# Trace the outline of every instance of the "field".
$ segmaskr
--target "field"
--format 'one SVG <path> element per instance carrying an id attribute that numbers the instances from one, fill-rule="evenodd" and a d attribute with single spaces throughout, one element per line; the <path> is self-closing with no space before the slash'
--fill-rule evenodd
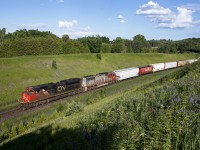
<path id="1" fill-rule="evenodd" d="M 200 78 L 200 62 L 181 68 L 150 74 L 117 84 L 74 98 L 71 103 L 61 103 L 46 110 L 31 117 L 22 117 L 13 121 L 17 123 L 10 128 L 8 122 L 2 125 L 3 131 L 1 135 L 1 141 L 7 138 L 11 138 L 2 145 L 2 149 L 16 149 L 20 148 L 25 149 L 200 149 L 200 144 L 199 140 L 200 132 L 199 127 L 200 114 L 199 110 L 200 102 L 200 88 L 199 84 Z M 35 143 L 34 145 L 30 143 Z"/>
<path id="2" fill-rule="evenodd" d="M 188 59 L 197 58 L 197 55 L 193 54 L 101 54 L 101 59 L 97 59 L 96 54 L 76 54 L 72 55 L 46 56 L 27 56 L 11 58 L 0 58 L 0 91 L 0 111 L 13 107 L 17 105 L 16 101 L 20 96 L 22 91 L 28 86 L 34 85 L 51 82 L 56 82 L 63 79 L 75 77 L 81 77 L 85 75 L 89 75 L 94 74 L 101 72 L 130 67 L 141 65 L 146 65 L 152 63 L 165 62 L 169 61 L 182 60 Z M 52 63 L 54 60 L 56 63 L 57 69 L 52 69 Z"/>

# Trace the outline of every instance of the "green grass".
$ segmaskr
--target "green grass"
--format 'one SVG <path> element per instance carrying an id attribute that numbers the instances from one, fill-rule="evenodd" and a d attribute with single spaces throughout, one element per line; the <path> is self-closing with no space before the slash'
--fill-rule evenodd
<path id="1" fill-rule="evenodd" d="M 10 119 L 2 123 L 2 127 L 7 133 L 7 129 L 13 129 L 18 128 L 18 125 L 22 122 L 26 123 L 26 128 L 30 129 L 29 132 L 33 130 L 42 124 L 50 124 L 56 122 L 57 126 L 61 120 L 65 122 L 66 127 L 71 127 L 76 126 L 77 121 L 82 118 L 87 117 L 100 110 L 105 108 L 112 103 L 116 102 L 116 99 L 124 95 L 137 90 L 138 88 L 145 87 L 152 83 L 164 78 L 169 75 L 176 71 L 182 68 L 177 68 L 179 69 L 168 70 L 147 75 L 138 78 L 134 78 L 130 80 L 122 82 L 99 89 L 89 92 L 83 94 L 76 97 L 73 97 L 63 102 L 58 102 L 49 108 L 43 108 L 43 109 L 33 113 L 29 113 L 29 111 L 15 118 Z M 9 131 L 9 138 L 13 137 L 12 132 L 16 135 L 14 131 Z M 82 110 L 79 114 L 80 109 L 74 106 L 79 106 Z M 1 133 L 5 132 L 0 130 L 0 134 Z M 72 115 L 69 115 L 69 112 L 72 113 Z M 73 108 L 69 110 L 69 107 Z M 68 113 L 67 118 L 65 117 Z M 31 121 L 34 120 L 34 123 Z M 21 132 L 17 134 L 21 134 Z M 3 128 L 6 127 L 6 129 Z"/>
<path id="2" fill-rule="evenodd" d="M 89 75 L 94 74 L 101 72 L 130 67 L 146 65 L 151 63 L 155 63 L 171 61 L 188 59 L 197 58 L 197 55 L 193 54 L 155 54 L 148 54 L 101 54 L 103 59 L 99 60 L 96 56 L 96 54 L 77 54 L 69 55 L 47 56 L 28 56 L 9 58 L 0 58 L 0 92 L 0 111 L 17 105 L 17 99 L 21 96 L 21 92 L 28 86 L 46 83 L 50 82 L 54 82 L 65 79 L 75 77 L 81 77 L 85 75 Z M 57 65 L 57 69 L 52 69 L 52 61 L 55 60 Z"/>
<path id="3" fill-rule="evenodd" d="M 66 106 L 68 104 L 62 104 L 62 111 L 58 112 L 53 120 L 48 112 L 43 111 L 42 115 L 31 124 L 27 123 L 25 129 L 21 128 L 11 128 L 13 129 L 9 134 L 14 137 L 19 130 L 24 132 L 27 129 L 30 129 L 26 133 L 16 137 L 9 141 L 5 141 L 4 145 L 0 145 L 5 149 L 16 149 L 19 147 L 25 149 L 27 148 L 32 149 L 38 148 L 53 149 L 63 149 L 76 147 L 83 149 L 142 149 L 199 149 L 200 145 L 199 140 L 199 119 L 200 115 L 199 110 L 199 90 L 200 92 L 199 83 L 199 67 L 200 61 L 193 66 L 188 66 L 181 68 L 159 72 L 147 75 L 100 89 L 96 93 L 96 91 L 79 96 L 77 98 L 80 102 L 85 104 L 79 105 L 82 109 L 66 117 L 68 111 Z M 96 100 L 89 103 L 85 100 L 89 99 L 92 100 L 96 95 Z M 36 145 L 31 145 L 29 144 L 34 141 L 38 141 Z M 104 91 L 104 95 L 100 95 L 102 90 Z M 43 125 L 38 127 L 40 121 Z"/>

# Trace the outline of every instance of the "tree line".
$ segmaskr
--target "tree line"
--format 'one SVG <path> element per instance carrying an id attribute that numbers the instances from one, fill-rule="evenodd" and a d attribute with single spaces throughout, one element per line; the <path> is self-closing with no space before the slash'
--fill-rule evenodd
<path id="1" fill-rule="evenodd" d="M 6 33 L 6 28 L 2 28 L 0 31 L 0 57 L 24 56 L 25 55 L 51 55 L 62 54 L 85 53 L 150 53 L 154 52 L 165 53 L 184 53 L 187 51 L 200 52 L 200 38 L 193 38 L 176 41 L 163 39 L 159 40 L 146 40 L 145 36 L 140 34 L 134 36 L 131 40 L 127 39 L 124 39 L 120 37 L 115 37 L 117 39 L 111 40 L 107 37 L 98 35 L 85 37 L 74 39 L 70 39 L 68 35 L 63 35 L 61 38 L 57 36 L 49 31 L 29 30 L 24 29 L 18 30 L 12 33 Z"/>

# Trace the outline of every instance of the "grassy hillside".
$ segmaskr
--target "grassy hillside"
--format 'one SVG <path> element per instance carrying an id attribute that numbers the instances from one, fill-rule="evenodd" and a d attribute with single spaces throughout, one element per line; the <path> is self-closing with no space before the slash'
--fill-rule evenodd
<path id="1" fill-rule="evenodd" d="M 131 67 L 140 65 L 144 65 L 152 63 L 164 62 L 178 60 L 182 60 L 189 59 L 198 57 L 194 54 L 102 54 L 102 58 L 101 60 L 96 57 L 96 54 L 76 54 L 74 55 L 70 55 L 48 56 L 29 56 L 10 58 L 1 58 L 0 61 L 0 92 L 0 110 L 4 108 L 5 105 L 16 105 L 16 101 L 20 96 L 21 92 L 28 86 L 51 82 L 55 82 L 64 79 L 74 77 L 80 77 L 86 75 L 95 74 L 100 72 L 113 70 L 127 67 Z M 57 65 L 57 69 L 52 69 L 52 61 L 55 60 Z"/>
<path id="2" fill-rule="evenodd" d="M 99 93 L 91 92 L 97 99 L 92 102 L 93 96 L 79 98 L 82 101 L 78 103 L 73 101 L 72 105 L 64 104 L 56 110 L 54 109 L 55 113 L 50 114 L 46 113 L 28 123 L 20 123 L 19 127 L 12 128 L 11 132 L 6 131 L 10 137 L 29 129 L 29 131 L 24 134 L 4 143 L 1 149 L 19 149 L 17 148 L 30 149 L 200 149 L 199 137 L 200 133 L 199 123 L 200 115 L 199 111 L 200 101 L 200 90 L 199 86 L 200 76 L 200 61 L 186 67 L 151 74 L 109 86 L 103 89 L 99 89 Z M 39 122 L 43 123 L 42 127 L 37 126 Z M 34 142 L 35 144 L 30 144 Z"/>

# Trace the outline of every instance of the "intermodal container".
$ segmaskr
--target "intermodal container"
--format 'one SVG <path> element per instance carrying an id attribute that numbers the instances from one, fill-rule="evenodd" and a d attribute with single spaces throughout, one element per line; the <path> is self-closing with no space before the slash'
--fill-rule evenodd
<path id="1" fill-rule="evenodd" d="M 153 68 L 153 72 L 160 71 L 165 69 L 165 64 L 163 63 L 157 63 L 155 64 L 151 64 L 151 65 Z"/>
<path id="2" fill-rule="evenodd" d="M 168 62 L 166 63 L 165 64 L 165 69 L 167 69 L 176 68 L 177 66 L 177 62 Z"/>
<path id="3" fill-rule="evenodd" d="M 197 59 L 189 59 L 191 60 L 186 60 L 186 62 L 187 64 L 191 64 L 199 60 Z"/>
<path id="4" fill-rule="evenodd" d="M 118 81 L 130 78 L 137 76 L 138 76 L 139 72 L 139 68 L 135 67 L 131 68 L 129 68 L 118 70 L 112 71 L 115 73 L 117 80 Z"/>
<path id="5" fill-rule="evenodd" d="M 177 62 L 178 67 L 180 67 L 186 65 L 186 61 L 184 60 L 180 61 Z"/>

